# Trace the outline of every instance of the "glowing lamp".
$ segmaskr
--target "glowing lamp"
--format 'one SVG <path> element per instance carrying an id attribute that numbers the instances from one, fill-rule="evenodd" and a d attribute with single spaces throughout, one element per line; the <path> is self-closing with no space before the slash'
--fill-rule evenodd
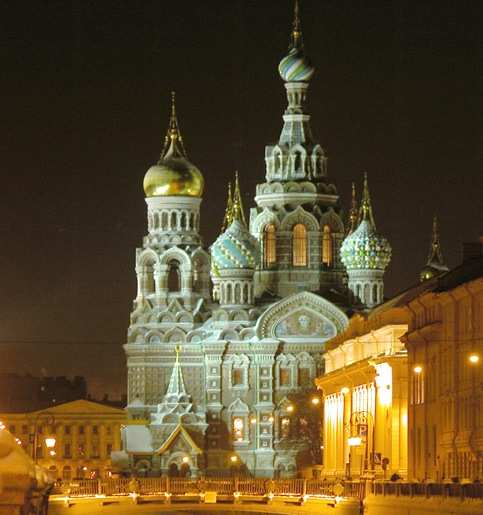
<path id="1" fill-rule="evenodd" d="M 420 374 L 421 373 L 423 369 L 422 370 L 422 366 L 418 365 L 414 367 L 413 371 L 418 374 Z"/>
<path id="2" fill-rule="evenodd" d="M 348 387 L 343 387 L 340 392 L 342 395 L 346 395 L 349 394 L 350 390 Z"/>
<path id="3" fill-rule="evenodd" d="M 269 420 L 269 422 L 273 423 L 274 421 L 274 417 L 272 416 L 270 416 L 268 420 Z"/>
<path id="4" fill-rule="evenodd" d="M 473 353 L 473 354 L 470 355 L 468 359 L 469 359 L 469 362 L 473 364 L 477 364 L 479 362 L 480 358 L 478 354 Z"/>
<path id="5" fill-rule="evenodd" d="M 56 442 L 56 438 L 52 437 L 49 437 L 45 438 L 45 443 L 46 447 L 51 449 L 54 447 L 55 447 Z"/>
<path id="6" fill-rule="evenodd" d="M 256 424 L 257 422 L 257 421 L 256 417 L 252 417 L 250 421 L 252 425 L 253 424 Z"/>
<path id="7" fill-rule="evenodd" d="M 292 405 L 288 405 L 290 406 L 287 406 L 287 412 L 293 412 L 294 408 Z"/>
<path id="8" fill-rule="evenodd" d="M 55 456 L 56 455 L 56 451 L 54 450 L 50 450 L 49 454 L 52 456 Z"/>
<path id="9" fill-rule="evenodd" d="M 348 438 L 348 445 L 351 447 L 362 445 L 361 444 L 362 441 L 360 437 L 356 436 Z"/>
<path id="10" fill-rule="evenodd" d="M 233 454 L 230 458 L 231 462 L 235 463 L 236 462 L 238 461 L 238 457 L 234 455 Z"/>
<path id="11" fill-rule="evenodd" d="M 312 404 L 314 405 L 318 405 L 320 403 L 320 399 L 317 397 L 313 397 L 311 400 Z"/>
<path id="12" fill-rule="evenodd" d="M 185 456 L 182 458 L 182 462 L 184 463 L 188 463 L 189 461 L 189 457 Z"/>

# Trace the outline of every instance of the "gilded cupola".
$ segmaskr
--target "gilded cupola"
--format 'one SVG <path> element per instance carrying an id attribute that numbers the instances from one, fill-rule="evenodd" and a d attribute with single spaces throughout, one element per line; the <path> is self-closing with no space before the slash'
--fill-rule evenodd
<path id="1" fill-rule="evenodd" d="M 179 128 L 176 111 L 175 94 L 173 91 L 172 96 L 171 116 L 162 154 L 157 164 L 149 168 L 144 177 L 143 186 L 146 197 L 175 196 L 201 197 L 203 193 L 204 183 L 204 179 L 198 168 L 188 160 L 183 141 Z"/>

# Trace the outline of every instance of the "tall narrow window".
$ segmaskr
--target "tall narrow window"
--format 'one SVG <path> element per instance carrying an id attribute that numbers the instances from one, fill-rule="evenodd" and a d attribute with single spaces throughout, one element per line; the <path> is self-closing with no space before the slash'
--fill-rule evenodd
<path id="1" fill-rule="evenodd" d="M 293 266 L 307 266 L 307 232 L 305 226 L 302 224 L 296 224 L 293 229 Z"/>
<path id="2" fill-rule="evenodd" d="M 238 441 L 242 441 L 244 438 L 244 421 L 243 417 L 234 417 L 233 420 L 233 435 L 235 440 Z"/>
<path id="3" fill-rule="evenodd" d="M 330 227 L 328 225 L 324 225 L 323 229 L 322 240 L 322 263 L 328 267 L 332 265 L 333 260 L 332 243 L 332 239 Z"/>
<path id="4" fill-rule="evenodd" d="M 232 371 L 232 385 L 235 386 L 240 386 L 244 384 L 243 369 L 241 368 L 233 368 Z"/>
<path id="5" fill-rule="evenodd" d="M 168 279 L 167 284 L 168 282 L 168 292 L 176 292 L 180 291 L 180 280 L 179 263 L 176 261 L 171 261 L 169 265 Z"/>
<path id="6" fill-rule="evenodd" d="M 264 265 L 269 266 L 276 263 L 276 229 L 274 224 L 267 224 L 264 229 L 264 243 L 263 247 L 264 251 Z"/>
<path id="7" fill-rule="evenodd" d="M 290 418 L 285 416 L 280 419 L 280 437 L 283 438 L 289 438 L 290 436 L 291 422 Z"/>

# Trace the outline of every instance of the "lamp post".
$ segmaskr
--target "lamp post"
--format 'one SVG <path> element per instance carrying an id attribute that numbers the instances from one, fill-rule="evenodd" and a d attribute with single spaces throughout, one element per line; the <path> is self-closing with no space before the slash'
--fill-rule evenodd
<path id="1" fill-rule="evenodd" d="M 55 423 L 55 419 L 52 413 L 46 411 L 44 412 L 39 412 L 34 418 L 31 422 L 34 426 L 33 431 L 29 436 L 29 438 L 33 445 L 32 450 L 32 458 L 35 464 L 38 460 L 38 454 L 37 450 L 39 445 L 39 428 L 43 422 L 48 428 L 53 428 Z M 54 432 L 51 434 L 47 434 L 44 439 L 45 446 L 49 449 L 51 456 L 55 456 L 55 450 L 56 440 Z"/>

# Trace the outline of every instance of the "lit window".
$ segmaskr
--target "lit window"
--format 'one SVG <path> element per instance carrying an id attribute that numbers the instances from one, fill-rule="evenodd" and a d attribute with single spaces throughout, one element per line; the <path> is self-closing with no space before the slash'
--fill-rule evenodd
<path id="1" fill-rule="evenodd" d="M 280 423 L 280 434 L 281 438 L 288 438 L 290 435 L 290 428 L 291 422 L 289 417 L 282 417 Z"/>
<path id="2" fill-rule="evenodd" d="M 280 386 L 290 386 L 291 384 L 291 372 L 289 368 L 280 368 L 280 377 L 279 382 Z"/>
<path id="3" fill-rule="evenodd" d="M 233 420 L 233 435 L 235 440 L 243 440 L 244 432 L 244 421 L 242 417 L 234 417 Z"/>
<path id="4" fill-rule="evenodd" d="M 307 232 L 305 226 L 302 224 L 296 224 L 293 229 L 293 266 L 307 266 Z"/>
<path id="5" fill-rule="evenodd" d="M 322 263 L 328 267 L 332 265 L 333 258 L 332 247 L 332 239 L 330 227 L 326 224 L 323 228 L 322 241 Z"/>
<path id="6" fill-rule="evenodd" d="M 310 369 L 306 367 L 302 367 L 304 368 L 299 368 L 299 386 L 308 386 L 311 384 Z"/>
<path id="7" fill-rule="evenodd" d="M 264 237 L 263 244 L 264 254 L 264 262 L 265 266 L 269 266 L 276 263 L 276 227 L 272 224 L 268 224 L 264 229 Z"/>

